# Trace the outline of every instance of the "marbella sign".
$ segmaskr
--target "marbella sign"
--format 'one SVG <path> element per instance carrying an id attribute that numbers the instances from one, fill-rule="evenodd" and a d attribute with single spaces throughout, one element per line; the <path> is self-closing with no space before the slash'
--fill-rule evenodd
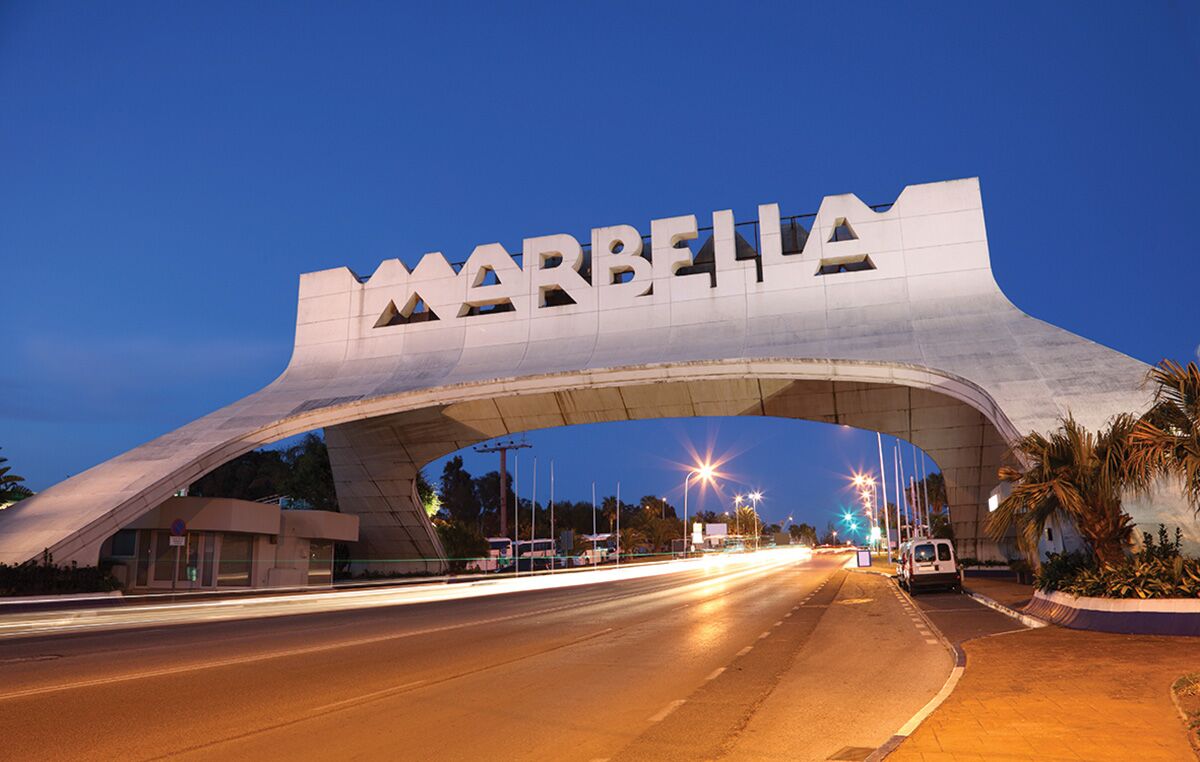
<path id="1" fill-rule="evenodd" d="M 397 259 L 385 261 L 365 285 L 364 314 L 377 315 L 376 330 L 432 323 L 444 327 L 450 321 L 483 321 L 488 317 L 510 312 L 524 318 L 544 313 L 565 314 L 605 310 L 691 298 L 744 294 L 749 284 L 762 282 L 769 274 L 783 275 L 779 267 L 800 265 L 801 256 L 785 255 L 778 204 L 758 206 L 758 256 L 739 258 L 733 211 L 721 210 L 712 214 L 712 261 L 699 268 L 686 242 L 700 237 L 695 215 L 651 220 L 648 253 L 639 230 L 627 224 L 592 229 L 589 254 L 573 235 L 559 234 L 524 239 L 520 264 L 499 242 L 476 246 L 459 271 L 439 252 L 426 254 L 411 272 Z M 842 241 L 855 238 L 846 220 L 838 218 L 833 227 L 848 231 Z"/>

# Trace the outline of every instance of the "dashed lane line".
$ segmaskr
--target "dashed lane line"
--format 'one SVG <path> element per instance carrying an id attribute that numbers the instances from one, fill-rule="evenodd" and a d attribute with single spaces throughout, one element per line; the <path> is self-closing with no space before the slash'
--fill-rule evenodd
<path id="1" fill-rule="evenodd" d="M 657 713 L 651 717 L 647 720 L 652 723 L 657 723 L 662 721 L 679 707 L 686 702 L 686 699 L 680 699 L 673 701 Z"/>

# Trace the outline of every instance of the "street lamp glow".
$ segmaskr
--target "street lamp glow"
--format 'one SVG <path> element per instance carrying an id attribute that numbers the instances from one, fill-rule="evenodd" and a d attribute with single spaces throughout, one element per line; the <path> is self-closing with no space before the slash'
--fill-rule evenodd
<path id="1" fill-rule="evenodd" d="M 755 503 L 762 499 L 762 494 L 757 491 L 750 493 L 748 497 Z"/>
<path id="2" fill-rule="evenodd" d="M 699 476 L 701 480 L 712 482 L 715 473 L 713 465 L 709 462 L 705 462 L 688 471 L 685 477 L 683 485 L 683 539 L 684 557 L 687 558 L 688 548 L 688 540 L 689 536 L 688 529 L 688 486 L 692 476 Z"/>

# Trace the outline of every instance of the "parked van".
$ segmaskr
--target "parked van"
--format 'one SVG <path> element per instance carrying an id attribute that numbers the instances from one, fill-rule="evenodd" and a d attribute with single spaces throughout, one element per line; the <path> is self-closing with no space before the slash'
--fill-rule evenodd
<path id="1" fill-rule="evenodd" d="M 948 588 L 957 592 L 962 591 L 962 571 L 958 565 L 952 542 L 948 540 L 917 537 L 904 545 L 899 570 L 899 582 L 914 596 L 920 589 L 941 588 Z"/>

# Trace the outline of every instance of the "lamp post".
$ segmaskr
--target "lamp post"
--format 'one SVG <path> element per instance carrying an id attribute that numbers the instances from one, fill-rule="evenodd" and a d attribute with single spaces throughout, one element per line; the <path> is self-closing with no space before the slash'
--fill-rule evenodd
<path id="1" fill-rule="evenodd" d="M 688 510 L 688 488 L 690 480 L 693 475 L 697 475 L 704 480 L 711 480 L 713 473 L 713 469 L 711 464 L 705 463 L 693 469 L 689 470 L 685 478 L 683 486 L 683 527 L 684 557 L 687 558 L 689 537 L 687 522 Z"/>
<path id="2" fill-rule="evenodd" d="M 759 527 L 759 517 L 757 511 L 758 502 L 762 499 L 762 495 L 759 491 L 755 491 L 747 495 L 753 504 L 755 523 L 755 531 L 756 535 L 755 542 L 755 550 L 759 549 L 759 543 L 761 535 L 761 530 Z"/>
<path id="3" fill-rule="evenodd" d="M 744 496 L 738 493 L 735 497 L 735 512 L 734 510 L 735 520 L 736 532 L 740 539 L 740 509 Z"/>

